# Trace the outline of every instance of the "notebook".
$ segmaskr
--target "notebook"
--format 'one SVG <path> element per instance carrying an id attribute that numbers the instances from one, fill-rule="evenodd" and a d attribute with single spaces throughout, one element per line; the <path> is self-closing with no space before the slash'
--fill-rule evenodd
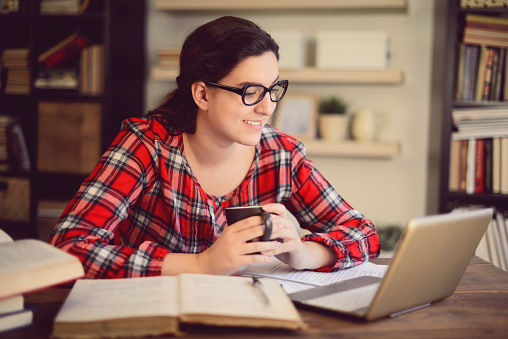
<path id="1" fill-rule="evenodd" d="M 371 320 L 397 315 L 418 309 L 450 296 L 456 289 L 475 251 L 493 216 L 493 208 L 459 212 L 414 218 L 408 223 L 403 236 L 392 259 L 390 266 L 383 278 L 373 277 L 362 277 L 289 294 L 290 299 L 297 305 L 303 305 L 308 308 L 326 310 L 364 319 Z"/>

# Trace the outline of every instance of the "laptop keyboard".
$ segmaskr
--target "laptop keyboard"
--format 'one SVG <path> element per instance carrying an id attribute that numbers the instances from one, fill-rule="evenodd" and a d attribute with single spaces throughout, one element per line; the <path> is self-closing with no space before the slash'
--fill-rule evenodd
<path id="1" fill-rule="evenodd" d="M 304 301 L 304 303 L 311 305 L 333 310 L 352 312 L 363 308 L 367 308 L 372 302 L 379 287 L 380 283 L 376 283 L 360 287 L 315 298 Z"/>

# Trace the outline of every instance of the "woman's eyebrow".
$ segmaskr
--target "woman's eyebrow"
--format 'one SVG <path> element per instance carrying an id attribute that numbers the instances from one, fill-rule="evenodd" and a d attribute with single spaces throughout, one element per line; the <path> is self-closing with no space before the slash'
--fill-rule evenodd
<path id="1" fill-rule="evenodd" d="M 253 82 L 245 81 L 247 82 L 243 82 L 237 85 L 240 87 L 242 87 L 246 85 L 247 84 L 257 84 L 261 85 L 261 84 L 257 82 Z M 275 80 L 274 80 L 270 86 L 273 85 L 278 82 L 280 76 L 279 74 Z"/>
<path id="2" fill-rule="evenodd" d="M 278 83 L 278 81 L 280 77 L 280 75 L 278 75 L 274 82 L 271 84 L 274 85 L 277 81 Z"/>

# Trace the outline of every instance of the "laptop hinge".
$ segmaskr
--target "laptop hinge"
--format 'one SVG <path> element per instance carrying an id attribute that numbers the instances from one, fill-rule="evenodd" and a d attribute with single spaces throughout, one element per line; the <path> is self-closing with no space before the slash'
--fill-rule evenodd
<path id="1" fill-rule="evenodd" d="M 396 317 L 400 315 L 404 314 L 420 309 L 431 305 L 431 303 L 428 303 L 414 307 L 398 312 L 391 314 L 390 317 Z"/>

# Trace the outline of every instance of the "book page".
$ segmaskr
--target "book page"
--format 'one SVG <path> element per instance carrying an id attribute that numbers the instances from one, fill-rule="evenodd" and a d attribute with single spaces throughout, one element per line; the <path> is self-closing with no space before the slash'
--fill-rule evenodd
<path id="1" fill-rule="evenodd" d="M 0 243 L 0 275 L 7 274 L 18 271 L 26 271 L 46 265 L 48 263 L 56 263 L 54 264 L 77 260 L 77 258 L 59 249 L 39 240 L 29 239 L 25 239 L 12 242 Z"/>
<path id="2" fill-rule="evenodd" d="M 30 239 L 24 239 L 12 242 L 4 243 L 0 243 L 0 279 L 2 287 L 0 290 L 0 299 L 7 297 L 29 292 L 77 279 L 84 275 L 84 270 L 82 265 L 78 258 L 66 252 L 40 240 Z"/>
<path id="3" fill-rule="evenodd" d="M 11 238 L 4 230 L 0 229 L 0 243 L 13 242 L 12 236 Z"/>
<path id="4" fill-rule="evenodd" d="M 223 276 L 192 274 L 180 274 L 180 289 L 181 299 L 180 310 L 182 314 L 196 314 L 215 315 L 235 317 L 252 317 L 276 319 L 299 319 L 298 313 L 295 315 L 296 310 L 290 300 L 276 281 L 268 279 L 262 279 L 262 287 L 268 298 L 271 302 L 267 305 L 254 287 L 252 279 L 245 277 Z"/>
<path id="5" fill-rule="evenodd" d="M 274 259 L 272 262 L 264 264 L 253 264 L 246 268 L 243 274 L 246 276 L 262 276 L 277 279 L 282 283 L 286 281 L 301 283 L 314 286 L 322 286 L 337 282 L 351 279 L 363 276 L 368 276 L 383 277 L 389 265 L 377 265 L 369 262 L 365 262 L 355 267 L 344 270 L 333 272 L 320 272 L 294 269 L 280 260 Z M 287 294 L 295 291 L 289 292 L 286 290 Z M 290 283 L 288 286 L 292 286 Z"/>
<path id="6" fill-rule="evenodd" d="M 57 316 L 54 322 L 77 322 L 98 321 L 122 318 L 164 316 L 176 317 L 178 313 L 178 306 L 177 281 L 176 277 L 143 277 L 141 278 L 84 280 L 77 281 Z"/>

